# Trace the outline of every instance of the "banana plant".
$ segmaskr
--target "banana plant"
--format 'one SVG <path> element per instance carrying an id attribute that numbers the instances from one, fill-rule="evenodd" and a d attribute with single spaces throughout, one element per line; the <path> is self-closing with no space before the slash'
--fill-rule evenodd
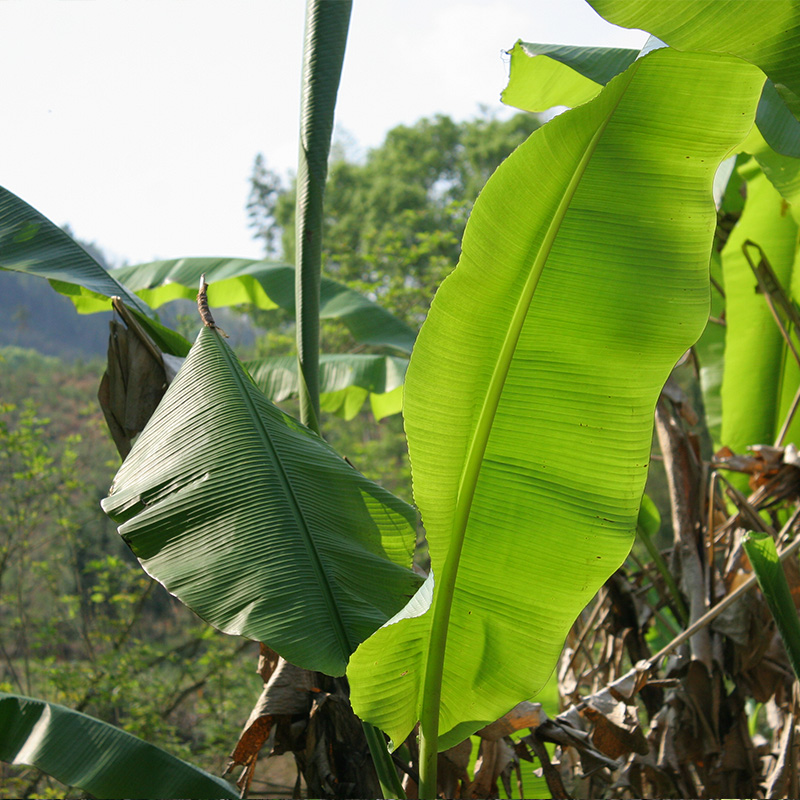
<path id="1" fill-rule="evenodd" d="M 348 669 L 355 712 L 385 730 L 398 745 L 420 721 L 421 798 L 435 796 L 436 755 L 537 692 L 550 675 L 570 625 L 584 604 L 626 557 L 633 537 L 648 464 L 655 402 L 673 365 L 701 334 L 708 314 L 708 266 L 715 215 L 710 189 L 717 167 L 750 131 L 764 78 L 758 68 L 733 57 L 659 50 L 637 60 L 590 101 L 545 124 L 499 168 L 480 195 L 466 229 L 458 267 L 440 288 L 415 345 L 406 379 L 404 413 L 416 500 L 428 535 L 435 585 L 431 612 L 385 626 L 357 649 Z M 520 587 L 518 592 L 486 590 L 496 585 Z"/>

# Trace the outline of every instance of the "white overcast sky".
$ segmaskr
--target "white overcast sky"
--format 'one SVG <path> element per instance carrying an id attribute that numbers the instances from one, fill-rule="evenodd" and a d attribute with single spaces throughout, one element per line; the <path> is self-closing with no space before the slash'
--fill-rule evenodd
<path id="1" fill-rule="evenodd" d="M 270 167 L 286 174 L 296 163 L 300 76 L 305 4 L 302 0 L 71 0 L 0 0 L 0 183 L 59 224 L 69 223 L 79 237 L 96 242 L 116 260 L 130 263 L 190 255 L 258 257 L 262 254 L 247 229 L 245 208 L 250 170 L 256 153 L 263 152 Z M 441 112 L 460 120 L 474 116 L 482 105 L 504 116 L 509 114 L 498 100 L 507 79 L 507 51 L 516 40 L 640 48 L 647 34 L 618 28 L 603 21 L 584 0 L 355 0 L 335 122 L 363 148 L 378 145 L 389 128 Z"/>

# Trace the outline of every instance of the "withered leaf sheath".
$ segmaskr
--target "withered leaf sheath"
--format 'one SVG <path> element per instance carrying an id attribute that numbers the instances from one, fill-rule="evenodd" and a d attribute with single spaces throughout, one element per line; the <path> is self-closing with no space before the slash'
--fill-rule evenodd
<path id="1" fill-rule="evenodd" d="M 205 273 L 203 273 L 200 278 L 199 288 L 197 298 L 197 306 L 201 318 L 206 327 L 217 330 L 226 338 L 229 338 L 225 331 L 216 324 L 210 311 L 207 298 L 207 291 L 208 285 L 205 280 Z"/>

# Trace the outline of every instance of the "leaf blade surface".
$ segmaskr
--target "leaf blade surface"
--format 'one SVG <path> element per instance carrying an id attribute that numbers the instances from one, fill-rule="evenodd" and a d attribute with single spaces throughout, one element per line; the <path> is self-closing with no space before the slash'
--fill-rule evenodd
<path id="1" fill-rule="evenodd" d="M 424 719 L 434 643 L 445 638 L 439 749 L 444 749 L 538 691 L 548 678 L 574 617 L 627 554 L 634 532 L 649 459 L 654 404 L 672 366 L 701 333 L 708 314 L 708 262 L 715 219 L 711 187 L 716 166 L 749 131 L 763 75 L 739 60 L 659 50 L 638 61 L 593 100 L 543 126 L 500 167 L 479 197 L 466 231 L 459 266 L 443 283 L 416 343 L 407 375 L 404 408 L 415 494 L 428 535 L 436 586 L 431 613 L 383 628 L 356 651 L 349 668 L 355 712 L 386 731 L 397 745 L 419 718 Z M 706 93 L 690 120 L 684 111 L 700 82 Z M 523 595 L 496 590 L 487 597 L 486 587 L 532 587 Z"/>
<path id="2" fill-rule="evenodd" d="M 119 530 L 146 570 L 201 616 L 222 630 L 262 641 L 299 666 L 333 675 L 343 673 L 350 651 L 405 604 L 421 581 L 409 570 L 414 547 L 416 514 L 410 507 L 358 473 L 316 435 L 266 400 L 217 333 L 205 327 L 157 410 L 117 474 L 103 508 L 119 525 Z"/>
<path id="3" fill-rule="evenodd" d="M 237 790 L 225 781 L 179 759 L 151 744 L 107 723 L 54 703 L 0 692 L 0 759 L 9 763 L 35 766 L 68 786 L 76 786 L 96 797 L 138 797 L 161 798 L 183 797 L 206 798 L 238 798 Z"/>

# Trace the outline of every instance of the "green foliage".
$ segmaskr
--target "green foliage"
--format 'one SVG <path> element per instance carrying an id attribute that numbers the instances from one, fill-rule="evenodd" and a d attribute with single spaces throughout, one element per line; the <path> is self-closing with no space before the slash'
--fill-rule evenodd
<path id="1" fill-rule="evenodd" d="M 797 609 L 773 539 L 769 534 L 751 531 L 743 538 L 743 547 L 752 565 L 760 587 L 772 614 L 785 647 L 796 678 L 800 681 L 800 622 Z"/>
<path id="2" fill-rule="evenodd" d="M 785 341 L 762 292 L 756 292 L 757 282 L 748 260 L 760 261 L 757 249 L 745 245 L 749 240 L 760 245 L 776 277 L 792 296 L 800 296 L 800 278 L 794 268 L 798 239 L 798 227 L 780 195 L 764 174 L 754 159 L 738 169 L 746 184 L 748 202 L 721 255 L 726 301 L 725 371 L 721 391 L 723 413 L 721 443 L 740 453 L 750 444 L 774 444 L 786 418 L 800 380 L 800 368 L 788 351 Z M 800 420 L 796 419 L 784 441 L 796 441 L 800 430 Z"/>
<path id="3" fill-rule="evenodd" d="M 390 130 L 381 146 L 369 151 L 363 163 L 340 157 L 330 165 L 325 201 L 325 225 L 323 233 L 323 268 L 326 273 L 374 296 L 415 328 L 421 323 L 436 287 L 458 260 L 461 234 L 473 201 L 497 165 L 539 125 L 534 116 L 520 113 L 504 122 L 485 116 L 459 124 L 444 114 Z M 282 231 L 282 256 L 291 261 L 294 255 L 294 187 L 276 189 L 276 178 L 258 157 L 251 179 L 250 208 L 258 236 L 268 229 L 274 241 L 276 228 Z"/>
<path id="4" fill-rule="evenodd" d="M 7 399 L 0 408 L 0 622 L 0 691 L 37 696 L 84 711 L 218 773 L 224 765 L 231 732 L 245 719 L 259 684 L 229 678 L 232 667 L 249 670 L 253 645 L 247 648 L 202 624 L 142 571 L 98 507 L 118 460 L 94 400 L 100 365 L 68 364 L 17 348 L 1 349 L 0 395 Z M 33 791 L 39 796 L 76 796 L 33 769 L 4 767 L 0 775 L 0 794 L 9 798 Z"/>
<path id="5" fill-rule="evenodd" d="M 603 69 L 587 69 L 586 53 L 550 47 L 543 63 L 550 85 L 534 70 L 516 79 L 513 94 L 526 109 L 562 90 L 579 106 L 533 133 L 488 181 L 466 228 L 459 267 L 442 285 L 419 336 L 408 371 L 405 416 L 414 472 L 414 490 L 431 546 L 433 607 L 426 615 L 421 591 L 405 609 L 358 648 L 348 669 L 356 710 L 399 742 L 421 721 L 422 797 L 434 795 L 437 750 L 447 748 L 543 687 L 576 613 L 627 555 L 636 525 L 652 435 L 652 408 L 673 365 L 699 336 L 708 317 L 708 268 L 714 225 L 710 188 L 719 162 L 740 147 L 755 152 L 755 162 L 741 168 L 753 202 L 724 252 L 721 274 L 730 292 L 726 356 L 733 375 L 736 349 L 749 335 L 738 307 L 756 306 L 737 260 L 751 229 L 790 291 L 797 236 L 795 221 L 800 171 L 786 155 L 794 146 L 800 60 L 792 5 L 776 0 L 758 20 L 744 16 L 752 7 L 713 0 L 669 4 L 599 0 L 592 3 L 618 22 L 648 26 L 677 48 L 657 51 L 628 65 L 630 54 L 603 54 Z M 215 622 L 233 632 L 276 635 L 282 650 L 300 662 L 340 673 L 353 647 L 394 612 L 416 584 L 393 567 L 410 559 L 414 523 L 408 509 L 361 479 L 314 435 L 265 401 L 214 331 L 204 330 L 183 371 L 123 468 L 106 505 L 121 524 L 120 531 L 149 569 Z M 294 252 L 295 198 L 257 161 L 250 212 L 268 248 L 282 229 L 284 254 L 304 260 L 297 297 L 317 296 L 319 235 L 324 234 L 327 273 L 390 303 L 412 327 L 424 318 L 429 295 L 453 265 L 470 198 L 501 158 L 536 125 L 526 114 L 504 123 L 485 119 L 459 126 L 444 116 L 395 130 L 362 164 L 339 160 L 331 166 L 326 224 L 318 224 L 333 104 L 329 93 L 312 171 L 311 258 Z M 142 657 L 177 670 L 186 666 L 135 638 L 155 588 L 115 556 L 44 562 L 35 557 L 45 527 L 68 543 L 79 540 L 69 510 L 79 489 L 75 456 L 66 450 L 56 459 L 35 443 L 40 425 L 28 408 L 7 429 L 10 477 L 28 486 L 14 505 L 4 562 L 25 567 L 0 573 L 0 586 L 14 604 L 6 625 L 17 637 L 4 665 L 12 682 L 33 684 L 32 652 L 43 664 L 70 624 L 89 646 L 74 659 L 91 688 L 79 699 L 147 736 L 178 735 L 178 725 L 163 714 L 192 694 L 192 683 L 174 699 L 158 694 L 159 707 L 120 712 L 113 692 L 121 684 L 141 693 Z M 723 392 L 722 431 L 738 400 L 747 415 L 769 410 L 757 435 L 774 432 L 794 396 L 797 375 L 786 371 L 786 344 L 761 324 L 754 339 L 768 342 L 765 394 Z M 789 122 L 769 130 L 784 143 L 777 154 L 756 133 L 744 144 L 765 78 L 754 62 L 777 82 L 762 111 Z M 36 606 L 24 604 L 33 575 L 59 595 L 64 619 L 33 623 Z M 23 223 L 6 229 L 18 269 L 28 268 L 24 246 L 40 229 Z M 298 314 L 301 356 L 317 349 L 317 308 Z M 197 644 L 208 682 L 229 655 Z M 29 484 L 35 480 L 48 499 L 37 519 Z M 527 587 L 534 575 L 537 591 L 523 597 L 495 587 Z M 352 341 L 329 329 L 333 349 L 351 349 Z M 264 284 L 233 275 L 237 290 Z M 297 192 L 302 207 L 309 189 L 301 174 Z M 394 449 L 399 431 L 392 420 L 386 442 Z M 319 415 L 305 404 L 304 419 L 316 426 Z M 307 376 L 298 388 L 317 404 Z M 356 404 L 345 397 L 339 405 L 348 416 Z M 368 606 L 380 587 L 392 595 Z M 258 606 L 271 591 L 272 609 Z"/>

